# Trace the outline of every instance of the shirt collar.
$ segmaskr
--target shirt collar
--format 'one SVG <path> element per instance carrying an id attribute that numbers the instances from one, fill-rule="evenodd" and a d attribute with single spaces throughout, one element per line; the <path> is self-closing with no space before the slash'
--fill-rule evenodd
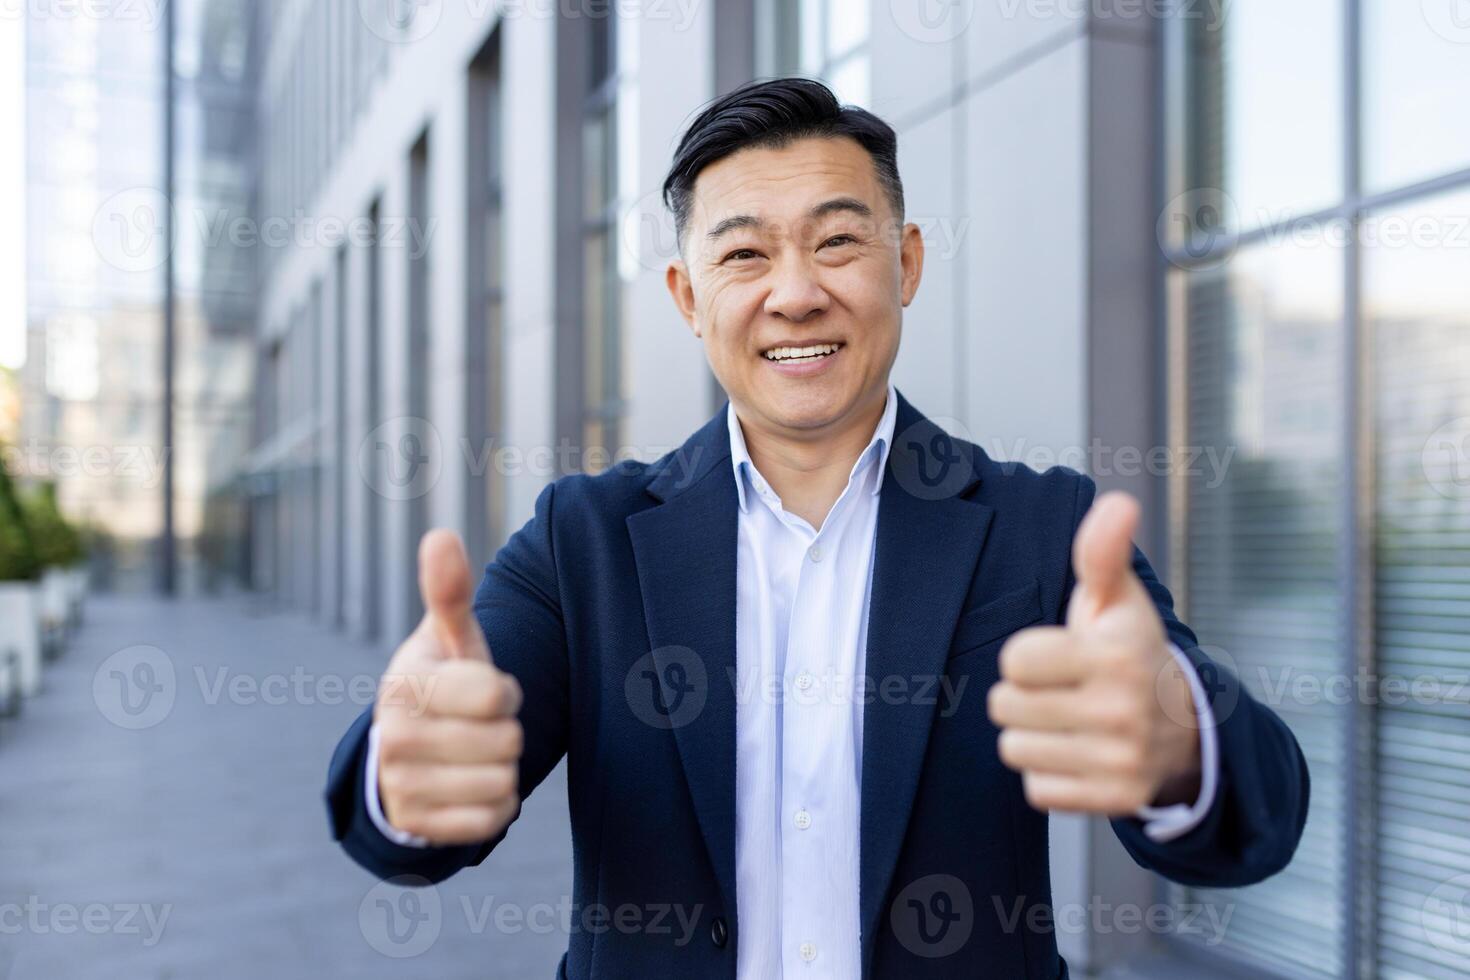
<path id="1" fill-rule="evenodd" d="M 885 408 L 868 444 L 854 465 L 849 478 L 849 485 L 868 460 L 876 458 L 879 477 L 873 481 L 871 493 L 876 496 L 880 491 L 896 423 L 897 398 L 895 389 L 891 381 L 887 388 Z M 749 455 L 742 429 L 732 403 L 727 409 L 727 418 L 733 473 L 735 479 L 740 509 L 745 513 L 748 509 L 746 484 L 753 480 L 758 472 Z"/>

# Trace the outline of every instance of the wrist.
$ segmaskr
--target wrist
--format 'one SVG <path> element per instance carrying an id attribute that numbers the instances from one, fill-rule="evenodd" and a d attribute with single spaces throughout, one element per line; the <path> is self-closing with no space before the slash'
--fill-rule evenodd
<path id="1" fill-rule="evenodd" d="M 1191 803 L 1199 796 L 1202 780 L 1202 752 L 1199 728 L 1200 724 L 1190 684 L 1182 669 L 1172 673 L 1173 682 L 1170 686 L 1170 694 L 1175 700 L 1173 710 L 1164 711 L 1161 722 L 1167 734 L 1165 739 L 1168 749 L 1163 753 L 1165 761 L 1151 806 L 1162 807 L 1182 803 Z M 1180 723 L 1187 718 L 1188 724 Z"/>

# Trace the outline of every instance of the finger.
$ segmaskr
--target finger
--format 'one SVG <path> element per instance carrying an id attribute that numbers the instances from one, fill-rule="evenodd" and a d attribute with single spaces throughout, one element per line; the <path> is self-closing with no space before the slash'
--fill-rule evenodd
<path id="1" fill-rule="evenodd" d="M 1089 664 L 1076 634 L 1063 627 L 1053 626 L 1029 627 L 1012 635 L 1003 646 L 998 660 L 1003 679 L 1027 687 L 1063 687 L 1078 684 L 1088 676 Z"/>
<path id="2" fill-rule="evenodd" d="M 428 679 L 427 696 L 427 712 L 437 716 L 487 720 L 497 718 L 513 718 L 518 714 L 522 701 L 521 687 L 513 676 L 479 661 L 465 660 L 446 663 Z"/>
<path id="3" fill-rule="evenodd" d="M 439 808 L 461 806 L 492 806 L 516 796 L 518 791 L 518 766 L 508 763 L 474 765 L 415 765 L 384 769 L 380 774 L 380 787 L 384 795 L 390 795 L 394 802 L 394 814 L 406 817 L 416 813 Z"/>
<path id="4" fill-rule="evenodd" d="M 1099 780 L 1084 776 L 1033 771 L 1023 773 L 1023 786 L 1027 802 L 1036 810 L 1104 814 L 1111 816 L 1132 816 L 1139 805 L 1134 803 L 1130 789 L 1120 782 L 1113 780 Z"/>
<path id="5" fill-rule="evenodd" d="M 519 757 L 524 734 L 519 723 L 509 719 L 490 722 L 428 716 L 403 724 L 393 717 L 383 719 L 380 740 L 380 758 L 384 767 L 400 763 L 483 764 L 500 762 Z"/>
<path id="6" fill-rule="evenodd" d="M 437 845 L 482 843 L 498 834 L 514 816 L 519 806 L 519 800 L 512 799 L 489 806 L 458 806 L 408 813 L 401 816 L 389 816 L 393 826 L 404 831 L 424 838 Z"/>
<path id="7" fill-rule="evenodd" d="M 1073 569 L 1078 585 L 1085 589 L 1093 615 L 1122 597 L 1132 574 L 1133 539 L 1139 522 L 1140 509 L 1137 500 L 1127 493 L 1114 490 L 1099 497 L 1083 518 L 1073 542 Z"/>
<path id="8" fill-rule="evenodd" d="M 472 612 L 473 585 L 465 549 L 457 534 L 445 529 L 434 529 L 425 534 L 419 547 L 419 567 L 420 589 L 427 619 L 431 624 L 436 636 L 447 648 L 451 657 L 489 661 L 490 653 L 482 631 Z"/>
<path id="9" fill-rule="evenodd" d="M 987 706 L 990 720 L 999 727 L 1017 727 L 1036 730 L 1055 731 L 1075 731 L 1088 729 L 1089 716 L 1086 699 L 1077 688 L 1027 688 L 1009 681 L 1002 681 L 992 686 L 988 694 Z"/>
<path id="10" fill-rule="evenodd" d="M 1084 737 L 1071 734 L 1015 728 L 1008 728 L 1001 732 L 998 741 L 998 753 L 1007 766 L 1016 771 L 1082 775 L 1092 770 L 1094 762 Z"/>

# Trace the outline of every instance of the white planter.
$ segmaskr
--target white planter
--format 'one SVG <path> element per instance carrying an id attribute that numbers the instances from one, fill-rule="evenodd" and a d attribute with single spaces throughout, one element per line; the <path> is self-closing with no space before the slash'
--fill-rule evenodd
<path id="1" fill-rule="evenodd" d="M 88 568 L 86 562 L 79 562 L 66 570 L 68 589 L 68 596 L 69 614 L 73 622 L 80 621 L 83 603 L 87 593 L 89 581 Z"/>
<path id="2" fill-rule="evenodd" d="M 39 600 L 40 588 L 38 583 L 9 581 L 0 583 L 0 649 L 11 648 L 20 656 L 20 685 L 23 696 L 32 696 L 39 691 L 41 679 L 41 654 Z"/>
<path id="3" fill-rule="evenodd" d="M 55 628 L 63 626 L 66 622 L 69 609 L 69 597 L 68 570 L 58 567 L 49 567 L 44 570 L 40 584 L 40 616 L 44 628 Z"/>
<path id="4" fill-rule="evenodd" d="M 80 626 L 82 619 L 82 602 L 87 596 L 88 575 L 85 560 L 77 563 L 65 570 L 66 578 L 66 621 L 73 626 Z"/>

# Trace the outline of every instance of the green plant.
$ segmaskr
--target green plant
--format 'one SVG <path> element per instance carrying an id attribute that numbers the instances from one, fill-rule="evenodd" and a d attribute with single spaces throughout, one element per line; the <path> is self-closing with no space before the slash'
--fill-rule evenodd
<path id="1" fill-rule="evenodd" d="M 35 578 L 39 572 L 41 565 L 26 519 L 8 472 L 0 464 L 0 581 L 30 580 Z"/>
<path id="2" fill-rule="evenodd" d="M 55 483 L 41 483 L 22 498 L 22 509 L 38 561 L 44 567 L 62 567 L 71 565 L 81 559 L 83 552 L 80 536 L 77 531 L 62 515 L 57 504 Z"/>

